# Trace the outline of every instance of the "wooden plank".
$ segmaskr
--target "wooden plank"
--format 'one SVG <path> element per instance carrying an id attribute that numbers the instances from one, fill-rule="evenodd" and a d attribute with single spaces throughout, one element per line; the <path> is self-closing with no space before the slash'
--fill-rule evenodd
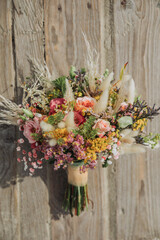
<path id="1" fill-rule="evenodd" d="M 116 0 L 114 6 L 114 18 L 115 40 L 115 69 L 117 77 L 118 77 L 120 69 L 125 62 L 129 61 L 128 72 L 132 74 L 136 82 L 138 93 L 141 93 L 142 97 L 147 99 L 148 104 L 160 103 L 159 87 L 160 70 L 158 66 L 160 61 L 159 50 L 160 52 L 160 10 L 158 7 L 158 1 L 148 0 L 150 1 L 122 1 L 127 3 L 125 4 L 121 5 L 121 1 Z M 139 239 L 143 239 L 147 240 L 160 238 L 160 216 L 159 218 L 160 210 L 160 184 L 159 186 L 160 178 L 159 171 L 160 165 L 159 160 L 160 154 L 159 150 L 152 151 L 154 152 L 149 151 L 145 154 L 126 156 L 117 161 L 116 171 L 117 187 L 117 224 L 114 229 L 117 233 L 117 239 L 135 240 Z M 160 128 L 159 118 L 157 118 L 149 125 L 148 130 L 156 133 Z"/>
<path id="2" fill-rule="evenodd" d="M 111 70 L 112 68 L 112 56 L 111 51 L 112 47 L 111 40 L 110 43 L 104 42 L 104 38 L 111 39 L 111 25 L 104 21 L 104 15 L 110 22 L 111 7 L 111 3 L 107 0 L 104 6 L 104 1 L 90 0 L 92 1 L 77 1 L 51 0 L 45 3 L 45 25 L 46 47 L 46 59 L 50 70 L 57 72 L 61 75 L 67 74 L 71 65 L 74 65 L 78 67 L 84 67 L 85 56 L 86 52 L 82 31 L 86 34 L 87 38 L 92 46 L 100 53 L 100 70 L 104 71 L 105 62 L 107 62 Z M 52 239 L 97 239 L 109 239 L 108 221 L 109 217 L 108 204 L 108 187 L 107 170 L 105 169 L 98 168 L 94 171 L 89 171 L 89 193 L 90 197 L 94 202 L 94 208 L 89 210 L 88 212 L 83 212 L 81 216 L 77 217 L 64 216 L 61 207 L 63 200 L 66 183 L 66 176 L 65 172 L 55 172 L 50 168 L 50 201 L 52 217 L 52 222 L 51 229 Z M 110 60 L 105 60 L 107 52 L 110 57 Z M 104 31 L 104 26 L 106 27 L 106 31 Z M 106 52 L 104 49 L 104 44 L 106 48 Z"/>
<path id="3" fill-rule="evenodd" d="M 14 31 L 15 43 L 16 65 L 17 86 L 18 88 L 25 79 L 25 78 L 31 74 L 28 60 L 28 56 L 37 59 L 43 64 L 44 58 L 44 45 L 43 22 L 44 21 L 43 14 L 43 0 L 37 0 L 33 1 L 31 0 L 27 1 L 23 0 L 14 0 Z M 47 177 L 47 171 L 44 169 L 40 171 L 33 177 L 27 177 L 28 173 L 27 174 L 23 171 L 23 167 L 19 166 L 19 170 L 18 172 L 23 181 L 19 184 L 20 196 L 20 239 L 27 240 L 42 240 L 40 239 L 46 240 L 50 239 L 49 226 L 49 209 L 48 200 Z M 22 92 L 18 91 L 18 97 L 21 97 L 20 93 Z"/>
<path id="4" fill-rule="evenodd" d="M 13 160 L 13 156 L 15 156 L 15 143 L 14 145 L 15 137 L 15 127 L 6 127 L 4 126 L 0 128 L 1 135 L 0 144 L 0 239 L 7 240 L 16 240 L 19 238 L 18 207 L 18 191 L 16 183 L 16 161 Z M 15 76 L 13 59 L 12 36 L 12 4 L 10 0 L 0 1 L 0 51 L 1 55 L 0 62 L 0 94 L 11 99 L 14 97 Z"/>
<path id="5" fill-rule="evenodd" d="M 14 72 L 13 57 L 12 38 L 12 5 L 11 0 L 7 0 L 7 1 L 2 0 L 0 3 L 0 51 L 1 55 L 0 62 L 0 94 L 2 94 L 7 97 L 10 96 L 10 98 L 13 98 L 14 94 Z"/>

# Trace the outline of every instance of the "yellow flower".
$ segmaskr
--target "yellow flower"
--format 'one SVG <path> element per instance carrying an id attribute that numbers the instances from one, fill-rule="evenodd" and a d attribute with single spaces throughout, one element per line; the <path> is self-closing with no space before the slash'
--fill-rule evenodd
<path id="1" fill-rule="evenodd" d="M 133 130 L 136 131 L 138 130 L 143 131 L 145 126 L 147 125 L 148 120 L 145 118 L 141 119 L 140 119 L 136 121 L 133 125 Z"/>
<path id="2" fill-rule="evenodd" d="M 48 132 L 44 132 L 43 136 L 46 137 L 50 138 L 54 138 L 58 140 L 59 138 L 63 138 L 65 141 L 67 134 L 68 136 L 68 132 L 66 128 L 61 129 L 59 128 L 58 128 L 53 131 Z"/>

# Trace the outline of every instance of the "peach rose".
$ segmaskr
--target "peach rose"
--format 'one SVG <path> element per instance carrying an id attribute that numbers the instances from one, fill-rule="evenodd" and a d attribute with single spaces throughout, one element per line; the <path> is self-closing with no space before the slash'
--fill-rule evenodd
<path id="1" fill-rule="evenodd" d="M 93 98 L 89 97 L 85 97 L 87 96 L 83 97 L 77 98 L 75 108 L 76 111 L 82 111 L 84 109 L 86 110 L 90 108 L 94 108 L 93 107 L 95 103 L 95 100 Z"/>
<path id="2" fill-rule="evenodd" d="M 106 121 L 102 119 L 98 119 L 96 123 L 93 128 L 98 130 L 98 135 L 102 136 L 101 137 L 107 132 L 111 130 L 111 127 L 109 121 Z"/>

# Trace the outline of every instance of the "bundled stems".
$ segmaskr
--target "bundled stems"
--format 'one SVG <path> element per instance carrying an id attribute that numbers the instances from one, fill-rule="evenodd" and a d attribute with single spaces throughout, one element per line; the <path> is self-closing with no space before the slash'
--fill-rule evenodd
<path id="1" fill-rule="evenodd" d="M 75 215 L 79 216 L 81 213 L 85 208 L 88 209 L 89 200 L 88 197 L 88 189 L 87 185 L 83 186 L 75 186 L 71 184 L 68 184 L 66 191 L 64 204 L 64 208 L 66 212 L 69 211 L 71 215 L 71 216 Z"/>
<path id="2" fill-rule="evenodd" d="M 66 191 L 64 205 L 65 212 L 70 211 L 71 217 L 74 214 L 78 216 L 79 216 L 82 211 L 84 211 L 85 208 L 88 209 L 88 205 L 89 201 L 88 196 L 88 189 L 87 185 L 88 179 L 88 171 L 84 172 L 80 172 L 80 167 L 73 164 L 74 165 L 68 165 L 68 185 Z"/>

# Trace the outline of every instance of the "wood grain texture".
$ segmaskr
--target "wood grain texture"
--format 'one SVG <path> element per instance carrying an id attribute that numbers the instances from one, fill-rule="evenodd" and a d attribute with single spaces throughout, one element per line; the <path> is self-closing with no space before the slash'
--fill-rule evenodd
<path id="1" fill-rule="evenodd" d="M 14 69 L 13 56 L 12 37 L 12 1 L 10 0 L 5 0 L 7 1 L 2 0 L 1 2 L 0 0 L 0 51 L 1 55 L 0 62 L 0 84 L 1 82 L 0 89 L 0 94 L 4 94 L 3 95 L 8 97 L 13 98 L 14 94 Z"/>
<path id="2" fill-rule="evenodd" d="M 95 48 L 100 55 L 100 69 L 103 73 L 105 65 L 104 36 L 105 37 L 111 38 L 111 26 L 106 24 L 104 20 L 104 16 L 110 18 L 110 2 L 104 3 L 104 1 L 98 1 L 94 0 L 90 1 L 71 1 L 73 0 L 65 1 L 51 0 L 45 3 L 45 25 L 46 47 L 46 57 L 47 63 L 51 71 L 58 72 L 60 75 L 67 74 L 71 65 L 74 65 L 78 67 L 84 67 L 85 63 L 86 50 L 82 32 L 84 32 L 92 47 Z M 95 171 L 90 171 L 89 176 L 89 195 L 91 200 L 94 201 L 94 207 L 87 212 L 85 212 L 79 217 L 63 216 L 63 212 L 59 219 L 53 215 L 51 232 L 52 236 L 52 239 L 69 239 L 73 240 L 78 239 L 109 239 L 109 232 L 108 227 L 109 223 L 108 198 L 108 175 L 106 169 L 97 168 Z M 65 185 L 64 177 L 66 180 L 66 175 L 62 171 L 62 177 L 60 177 L 58 171 L 56 174 L 51 168 L 50 173 L 50 201 L 54 209 L 60 209 L 62 203 L 66 184 Z M 108 53 L 111 52 L 111 43 L 108 43 Z M 55 194 L 58 188 L 59 190 L 59 199 Z M 112 60 L 110 56 L 110 68 L 112 68 Z M 104 26 L 106 27 L 106 31 L 104 31 Z"/>
<path id="3" fill-rule="evenodd" d="M 157 1 L 126 1 L 126 6 L 122 5 L 120 1 L 116 0 L 114 6 L 114 18 L 115 40 L 115 68 L 116 76 L 118 77 L 120 69 L 125 62 L 129 61 L 128 70 L 134 77 L 138 91 L 147 102 L 151 105 L 155 103 L 159 104 L 160 100 L 159 90 L 160 68 L 159 70 L 160 56 L 159 54 L 160 50 L 160 9 L 158 8 Z M 159 150 L 149 151 L 145 154 L 126 156 L 117 162 L 116 174 L 117 184 L 117 224 L 116 228 L 118 240 L 138 240 L 143 239 L 147 240 L 156 239 L 160 239 L 160 204 L 159 206 L 160 198 L 160 177 L 159 172 L 160 164 L 159 160 L 160 154 Z M 158 117 L 149 125 L 148 130 L 157 133 L 160 128 L 160 122 Z"/>
<path id="4" fill-rule="evenodd" d="M 44 60 L 44 45 L 43 22 L 44 21 L 43 14 L 43 0 L 37 0 L 33 1 L 31 0 L 27 1 L 23 0 L 13 0 L 14 6 L 14 28 L 15 48 L 16 70 L 17 89 L 18 99 L 21 99 L 21 92 L 19 89 L 21 82 L 25 81 L 26 77 L 31 75 L 30 64 L 29 66 L 28 57 L 34 58 L 43 64 Z M 22 166 L 18 164 L 18 172 L 19 176 L 22 180 L 19 184 L 19 199 L 20 231 L 20 239 L 27 240 L 41 240 L 39 239 L 47 240 L 50 238 L 49 225 L 49 209 L 48 200 L 47 177 L 47 172 L 44 167 L 43 171 L 39 171 L 34 177 L 29 177 L 27 172 L 25 173 Z"/>
<path id="5" fill-rule="evenodd" d="M 1 135 L 0 142 L 0 240 L 17 240 L 18 232 L 19 231 L 18 204 L 17 197 L 18 197 L 16 181 L 16 161 L 13 160 L 13 156 L 15 156 L 15 149 L 16 145 L 14 144 L 15 138 L 15 127 L 9 127 L 1 126 L 0 131 Z M 1 53 L 0 62 L 0 94 L 1 94 L 12 99 L 14 97 L 15 75 L 13 60 L 12 34 L 12 2 L 9 0 L 4 1 L 0 1 L 0 55 Z"/>

